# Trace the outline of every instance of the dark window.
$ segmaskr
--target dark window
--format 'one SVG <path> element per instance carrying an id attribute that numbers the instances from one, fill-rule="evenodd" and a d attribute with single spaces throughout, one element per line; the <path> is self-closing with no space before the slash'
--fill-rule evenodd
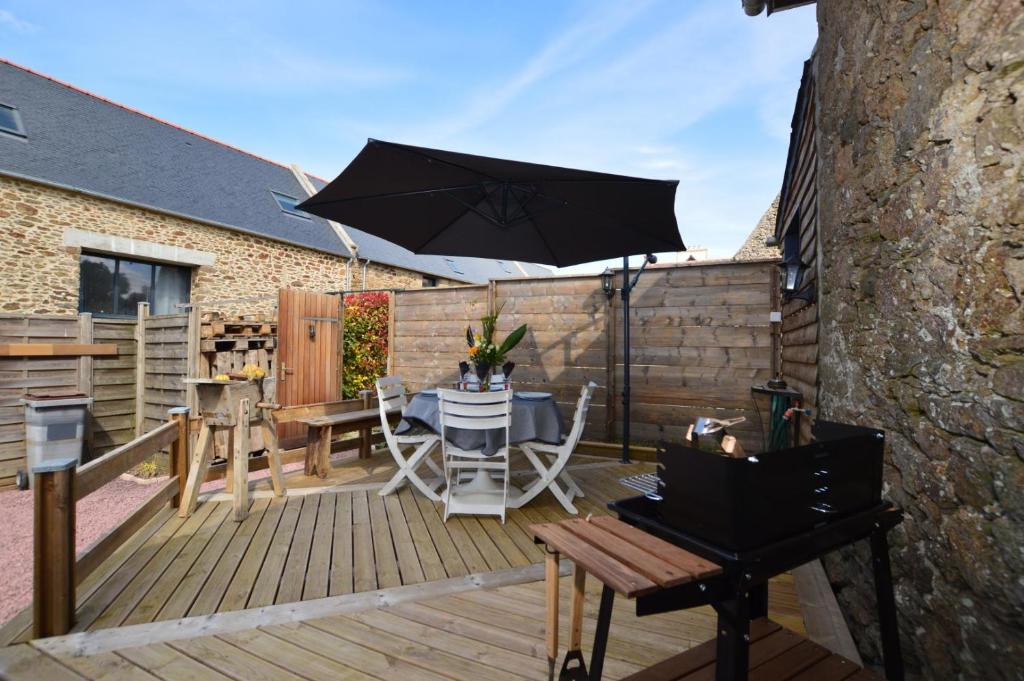
<path id="1" fill-rule="evenodd" d="M 133 260 L 114 256 L 82 254 L 80 261 L 80 311 L 105 316 L 134 316 L 137 312 L 137 303 L 149 302 L 152 314 L 171 314 L 179 311 L 175 304 L 190 302 L 191 268 Z"/>
<path id="2" fill-rule="evenodd" d="M 0 130 L 21 136 L 24 136 L 24 131 L 21 122 L 20 115 L 17 109 L 0 103 Z"/>
<path id="3" fill-rule="evenodd" d="M 438 278 L 431 276 L 422 276 L 422 287 L 438 287 Z"/>
<path id="4" fill-rule="evenodd" d="M 454 273 L 461 275 L 465 273 L 460 269 L 455 260 L 449 258 L 445 258 L 445 261 L 449 267 Z"/>
<path id="5" fill-rule="evenodd" d="M 271 191 L 272 195 L 283 212 L 287 213 L 294 216 L 309 220 L 311 218 L 310 214 L 298 209 L 297 206 L 301 201 L 293 197 Z"/>

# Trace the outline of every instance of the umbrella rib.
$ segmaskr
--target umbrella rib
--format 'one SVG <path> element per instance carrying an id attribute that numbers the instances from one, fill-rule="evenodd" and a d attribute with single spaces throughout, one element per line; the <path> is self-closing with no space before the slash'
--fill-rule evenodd
<path id="1" fill-rule="evenodd" d="M 314 205 L 319 206 L 331 204 L 346 203 L 356 201 L 372 200 L 404 197 L 438 193 L 448 193 L 455 191 L 480 188 L 480 184 L 469 184 L 447 187 L 443 187 L 431 189 L 400 192 L 392 192 L 379 194 L 359 196 L 347 198 L 339 198 L 313 202 L 309 205 Z"/>
<path id="2" fill-rule="evenodd" d="M 378 143 L 387 145 L 414 155 L 451 166 L 480 176 L 485 177 L 497 182 L 502 182 L 502 180 L 489 174 L 476 169 L 458 163 L 433 156 L 422 151 L 416 148 L 389 142 L 378 141 Z"/>

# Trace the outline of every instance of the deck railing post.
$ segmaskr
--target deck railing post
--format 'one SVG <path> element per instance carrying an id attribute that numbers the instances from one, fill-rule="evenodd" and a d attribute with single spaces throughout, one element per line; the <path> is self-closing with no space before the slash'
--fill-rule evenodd
<path id="1" fill-rule="evenodd" d="M 371 455 L 371 444 L 372 432 L 370 428 L 360 429 L 359 459 L 368 459 Z M 362 403 L 363 409 L 370 409 L 372 391 L 368 390 L 361 390 L 359 393 Z"/>
<path id="2" fill-rule="evenodd" d="M 171 444 L 169 466 L 170 475 L 178 475 L 178 492 L 171 498 L 171 503 L 174 508 L 179 508 L 184 495 L 188 474 L 188 468 L 190 460 L 190 442 L 189 421 L 190 411 L 189 407 L 175 407 L 169 410 L 169 420 L 175 422 L 178 427 L 178 435 L 176 440 Z"/>
<path id="3" fill-rule="evenodd" d="M 68 633 L 73 625 L 75 609 L 75 504 L 74 487 L 77 459 L 72 457 L 45 461 L 33 468 L 34 510 L 33 617 L 33 638 L 61 635 Z"/>

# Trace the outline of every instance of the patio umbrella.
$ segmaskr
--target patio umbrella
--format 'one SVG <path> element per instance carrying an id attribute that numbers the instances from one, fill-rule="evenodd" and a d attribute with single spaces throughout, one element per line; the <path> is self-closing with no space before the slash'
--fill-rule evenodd
<path id="1" fill-rule="evenodd" d="M 300 209 L 359 229 L 404 247 L 415 253 L 517 260 L 561 267 L 623 256 L 623 285 L 621 292 L 624 303 L 623 460 L 629 459 L 629 293 L 637 279 L 629 280 L 628 255 L 685 250 L 673 211 L 677 181 L 645 179 L 411 146 L 370 139 L 354 160 L 326 187 L 299 205 Z"/>
<path id="2" fill-rule="evenodd" d="M 684 250 L 673 210 L 677 182 L 637 178 L 410 146 L 371 139 L 344 171 L 326 187 L 300 205 L 300 209 L 371 233 L 416 253 L 505 259 L 546 264 L 560 267 L 627 255 Z"/>

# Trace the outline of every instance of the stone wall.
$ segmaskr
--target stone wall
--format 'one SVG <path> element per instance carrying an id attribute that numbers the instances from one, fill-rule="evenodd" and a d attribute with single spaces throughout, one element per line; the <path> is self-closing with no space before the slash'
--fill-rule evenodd
<path id="1" fill-rule="evenodd" d="M 78 314 L 80 248 L 64 246 L 64 230 L 71 228 L 213 253 L 215 264 L 193 269 L 192 300 L 196 302 L 257 298 L 250 302 L 212 306 L 227 314 L 273 314 L 277 290 L 283 287 L 317 291 L 336 291 L 345 288 L 347 260 L 337 256 L 55 188 L 0 176 L 0 234 L 3 251 L 3 265 L 0 269 L 0 313 Z M 363 265 L 356 266 L 351 279 L 351 288 L 421 288 L 422 274 L 371 262 L 363 282 Z M 439 285 L 455 283 L 440 279 Z"/>
<path id="2" fill-rule="evenodd" d="M 907 510 L 906 522 L 892 534 L 892 551 L 905 660 L 926 679 L 1019 679 L 1024 650 L 1024 286 L 1024 160 L 1024 4 L 1019 0 L 862 0 L 852 12 L 848 0 L 821 0 L 818 5 L 819 207 L 823 262 L 819 377 L 821 417 L 879 426 L 889 433 L 884 495 Z M 826 564 L 859 644 L 868 660 L 879 659 L 870 565 L 862 547 Z"/>

